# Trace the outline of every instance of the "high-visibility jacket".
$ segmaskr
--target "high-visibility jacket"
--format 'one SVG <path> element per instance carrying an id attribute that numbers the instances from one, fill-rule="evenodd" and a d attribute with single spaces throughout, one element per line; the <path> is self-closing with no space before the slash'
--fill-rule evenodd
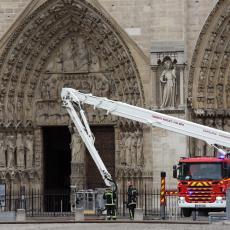
<path id="1" fill-rule="evenodd" d="M 106 205 L 115 205 L 116 193 L 111 191 L 106 191 L 103 196 L 103 199 L 107 200 L 106 201 Z"/>

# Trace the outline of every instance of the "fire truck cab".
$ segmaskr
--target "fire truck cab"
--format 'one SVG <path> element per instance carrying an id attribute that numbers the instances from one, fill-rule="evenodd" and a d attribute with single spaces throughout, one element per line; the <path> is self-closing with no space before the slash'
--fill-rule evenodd
<path id="1" fill-rule="evenodd" d="M 189 217 L 193 210 L 201 209 L 207 211 L 213 211 L 211 210 L 220 211 L 225 210 L 226 206 L 226 191 L 230 182 L 230 154 L 226 154 L 225 156 L 220 155 L 219 157 L 204 157 L 184 158 L 180 159 L 179 164 L 175 167 L 174 165 L 174 178 L 177 178 L 179 180 L 178 187 L 178 205 L 182 208 L 182 212 L 185 217 Z"/>

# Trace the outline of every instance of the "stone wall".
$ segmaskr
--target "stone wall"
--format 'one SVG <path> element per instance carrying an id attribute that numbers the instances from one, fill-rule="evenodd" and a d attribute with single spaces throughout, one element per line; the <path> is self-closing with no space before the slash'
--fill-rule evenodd
<path id="1" fill-rule="evenodd" d="M 136 1 L 124 0 L 97 0 L 105 9 L 129 35 L 145 53 L 148 56 L 151 47 L 155 41 L 160 41 L 164 40 L 171 41 L 186 40 L 189 64 L 190 62 L 194 47 L 199 35 L 200 31 L 203 26 L 206 19 L 217 2 L 219 0 L 170 0 L 168 1 L 164 0 L 160 1 L 156 0 L 140 0 Z M 28 4 L 32 2 L 32 0 L 0 0 L 0 38 L 2 38 L 4 34 L 17 19 Z M 41 0 L 39 1 L 43 2 L 45 1 Z"/>
<path id="2" fill-rule="evenodd" d="M 187 44 L 188 56 L 187 60 L 190 62 L 194 47 L 206 19 L 217 2 L 217 0 L 164 0 L 160 1 L 156 0 L 143 0 L 139 1 L 121 0 L 112 1 L 104 0 L 98 0 L 117 22 L 123 28 L 145 53 L 148 57 L 151 47 L 155 41 L 186 41 Z"/>
<path id="3" fill-rule="evenodd" d="M 1 0 L 0 3 L 0 37 L 1 39 L 4 34 L 12 25 L 26 7 L 27 5 L 31 0 Z"/>

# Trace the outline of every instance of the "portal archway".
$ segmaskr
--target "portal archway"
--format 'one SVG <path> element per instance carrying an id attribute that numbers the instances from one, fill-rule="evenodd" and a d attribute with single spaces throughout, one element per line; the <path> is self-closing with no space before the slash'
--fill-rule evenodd
<path id="1" fill-rule="evenodd" d="M 193 118 L 196 122 L 220 129 L 228 131 L 230 130 L 230 80 L 229 76 L 230 72 L 230 8 L 230 2 L 220 0 L 209 16 L 200 34 L 200 36 L 197 42 L 193 56 L 190 70 L 188 88 L 188 100 Z M 208 147 L 204 142 L 197 140 L 193 145 L 194 151 L 200 155 L 213 155 L 214 151 L 213 148 Z"/>
<path id="2" fill-rule="evenodd" d="M 41 186 L 43 182 L 42 169 L 43 165 L 42 156 L 43 151 L 42 126 L 70 126 L 71 122 L 65 110 L 61 107 L 60 92 L 62 87 L 67 86 L 91 92 L 99 96 L 103 96 L 141 106 L 144 104 L 144 94 L 138 70 L 129 50 L 119 33 L 108 19 L 92 5 L 83 0 L 48 0 L 31 14 L 25 18 L 11 36 L 0 58 L 0 116 L 1 124 L 0 131 L 5 139 L 9 131 L 16 137 L 22 135 L 22 140 L 17 142 L 22 144 L 30 161 L 29 165 L 20 169 L 21 174 L 29 173 L 31 181 L 39 178 Z M 116 127 L 117 136 L 122 132 L 120 128 L 124 119 L 115 118 L 100 111 L 95 111 L 87 106 L 86 111 L 91 124 L 109 124 Z M 12 167 L 3 166 L 1 170 L 8 172 L 17 172 L 19 168 L 15 160 Z M 142 127 L 128 124 L 125 128 L 125 132 L 132 132 Z M 143 138 L 142 132 L 140 132 L 139 138 Z M 118 160 L 117 164 L 123 167 Z M 16 149 L 16 143 L 12 148 Z M 120 149 L 115 150 L 119 153 Z"/>

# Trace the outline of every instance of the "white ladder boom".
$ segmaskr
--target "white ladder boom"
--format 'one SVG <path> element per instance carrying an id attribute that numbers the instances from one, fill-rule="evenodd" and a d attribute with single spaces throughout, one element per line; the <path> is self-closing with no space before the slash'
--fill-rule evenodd
<path id="1" fill-rule="evenodd" d="M 217 145 L 224 146 L 230 148 L 230 133 L 220 130 L 206 126 L 182 119 L 160 113 L 150 110 L 131 105 L 121 102 L 110 100 L 106 98 L 93 96 L 92 94 L 86 94 L 74 89 L 70 88 L 63 88 L 61 94 L 62 99 L 63 101 L 67 99 L 76 103 L 88 104 L 94 106 L 94 108 L 104 109 L 108 113 L 125 118 L 139 122 L 149 125 L 154 126 L 168 130 L 174 132 L 192 137 L 203 140 L 210 145 Z"/>

